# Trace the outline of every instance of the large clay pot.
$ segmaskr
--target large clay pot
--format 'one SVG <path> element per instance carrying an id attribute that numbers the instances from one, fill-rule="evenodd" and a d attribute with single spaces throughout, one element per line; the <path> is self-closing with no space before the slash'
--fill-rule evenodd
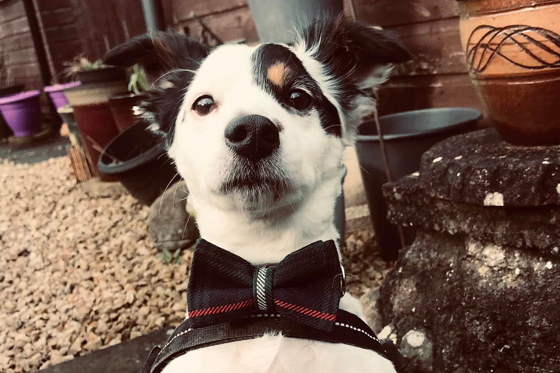
<path id="1" fill-rule="evenodd" d="M 485 106 L 486 111 L 503 138 L 512 144 L 533 145 L 560 144 L 560 117 L 558 113 L 560 102 L 560 0 L 459 0 L 461 16 L 460 27 L 462 42 L 472 80 Z"/>
<path id="2" fill-rule="evenodd" d="M 109 99 L 109 104 L 116 124 L 120 133 L 124 132 L 129 127 L 138 123 L 141 119 L 141 115 L 137 108 L 141 101 L 145 99 L 145 95 L 130 93 L 113 97 Z"/>

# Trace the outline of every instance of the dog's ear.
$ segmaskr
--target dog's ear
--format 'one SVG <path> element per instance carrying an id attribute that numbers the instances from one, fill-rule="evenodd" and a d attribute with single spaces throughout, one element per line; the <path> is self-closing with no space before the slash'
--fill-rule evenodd
<path id="1" fill-rule="evenodd" d="M 154 83 L 146 94 L 146 99 L 137 109 L 142 112 L 143 117 L 151 124 L 151 128 L 154 132 L 167 138 L 169 144 L 172 139 L 173 128 L 181 107 L 184 94 L 201 62 L 208 54 L 208 50 L 196 40 L 190 38 L 183 34 L 172 32 L 157 32 L 136 37 L 110 51 L 103 59 L 104 64 L 116 66 L 127 67 L 137 64 L 143 66 L 150 80 Z"/>
<path id="2" fill-rule="evenodd" d="M 405 62 L 412 58 L 410 53 L 397 38 L 390 33 L 376 28 L 359 23 L 346 20 L 341 17 L 328 19 L 317 20 L 299 32 L 296 40 L 293 45 L 311 75 L 331 97 L 337 107 L 343 125 L 345 138 L 352 140 L 358 125 L 375 110 L 377 91 L 380 85 L 388 79 L 394 64 Z"/>
<path id="3" fill-rule="evenodd" d="M 104 64 L 116 66 L 129 67 L 135 64 L 141 64 L 145 69 L 148 74 L 156 76 L 170 71 L 174 69 L 191 69 L 196 70 L 201 60 L 205 58 L 208 54 L 208 50 L 201 44 L 197 41 L 182 34 L 174 32 L 157 32 L 152 34 L 146 34 L 136 37 L 121 45 L 116 47 L 107 53 L 103 59 Z"/>

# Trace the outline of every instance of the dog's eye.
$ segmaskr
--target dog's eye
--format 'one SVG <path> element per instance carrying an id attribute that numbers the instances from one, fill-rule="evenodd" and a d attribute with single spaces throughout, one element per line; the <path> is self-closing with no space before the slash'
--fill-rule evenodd
<path id="1" fill-rule="evenodd" d="M 197 99 L 194 103 L 192 108 L 198 115 L 203 116 L 207 115 L 213 111 L 216 106 L 216 105 L 212 97 L 208 95 L 206 95 Z"/>
<path id="2" fill-rule="evenodd" d="M 296 109 L 300 111 L 307 109 L 311 105 L 312 101 L 311 97 L 309 94 L 302 90 L 296 89 L 290 93 L 290 105 Z"/>

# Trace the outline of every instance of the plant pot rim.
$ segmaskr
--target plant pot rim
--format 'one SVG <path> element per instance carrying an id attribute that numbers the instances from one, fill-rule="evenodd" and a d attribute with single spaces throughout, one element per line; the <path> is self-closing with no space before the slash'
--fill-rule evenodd
<path id="1" fill-rule="evenodd" d="M 159 158 L 162 154 L 166 153 L 165 142 L 163 138 L 159 140 L 157 144 L 145 152 L 133 158 L 117 163 L 105 163 L 103 159 L 111 159 L 105 155 L 105 151 L 110 148 L 120 137 L 127 133 L 128 130 L 133 129 L 135 126 L 143 124 L 141 121 L 118 135 L 108 143 L 98 160 L 98 168 L 101 173 L 108 175 L 115 175 L 131 171 Z"/>
<path id="2" fill-rule="evenodd" d="M 75 87 L 82 85 L 80 81 L 74 81 L 76 82 L 71 82 L 62 84 L 58 84 L 47 86 L 44 88 L 44 92 L 48 93 L 64 91 L 62 90 Z"/>
<path id="3" fill-rule="evenodd" d="M 118 81 L 107 81 L 105 82 L 97 82 L 93 83 L 83 84 L 77 86 L 64 89 L 64 92 L 72 93 L 97 89 L 107 88 L 114 87 L 123 86 L 127 85 L 122 82 Z"/>
<path id="4" fill-rule="evenodd" d="M 133 92 L 129 92 L 127 93 L 119 94 L 111 97 L 109 100 L 112 101 L 120 100 L 138 97 L 144 97 L 148 96 L 144 93 L 137 94 Z"/>
<path id="5" fill-rule="evenodd" d="M 114 70 L 125 70 L 121 67 L 117 66 L 102 66 L 102 67 L 91 69 L 85 70 L 81 70 L 77 72 L 80 73 L 86 73 L 98 71 L 109 70 L 113 69 Z"/>
<path id="6" fill-rule="evenodd" d="M 446 132 L 463 127 L 478 121 L 482 118 L 482 114 L 478 109 L 462 107 L 448 107 L 444 108 L 432 108 L 405 112 L 387 115 L 379 118 L 381 126 L 383 122 L 390 119 L 412 117 L 420 115 L 421 116 L 454 112 L 463 114 L 463 117 L 452 120 L 448 120 L 449 124 L 441 126 L 437 128 L 431 128 L 421 131 L 399 133 L 397 134 L 385 134 L 382 138 L 386 141 L 408 140 L 414 138 L 434 135 Z M 379 136 L 377 135 L 357 135 L 357 142 L 379 142 Z M 436 116 L 433 120 L 439 120 Z M 370 121 L 365 123 L 372 123 Z"/>
<path id="7" fill-rule="evenodd" d="M 33 90 L 31 91 L 27 91 L 8 96 L 1 98 L 0 99 L 0 105 L 2 105 L 14 103 L 33 98 L 37 97 L 42 93 L 38 90 Z"/>

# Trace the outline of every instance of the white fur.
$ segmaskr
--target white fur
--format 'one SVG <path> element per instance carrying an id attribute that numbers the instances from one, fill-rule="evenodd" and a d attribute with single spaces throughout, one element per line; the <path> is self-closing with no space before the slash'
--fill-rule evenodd
<path id="1" fill-rule="evenodd" d="M 246 259 L 255 265 L 278 262 L 291 252 L 318 240 L 335 240 L 339 238 L 333 223 L 334 204 L 341 191 L 340 165 L 344 146 L 341 140 L 326 133 L 320 126 L 318 114 L 312 111 L 306 118 L 291 114 L 254 82 L 251 59 L 254 48 L 237 45 L 226 45 L 218 48 L 203 62 L 186 94 L 176 125 L 174 138 L 169 151 L 189 189 L 189 204 L 196 212 L 197 223 L 203 238 Z M 280 335 L 267 335 L 258 339 L 231 343 L 195 350 L 176 359 L 164 369 L 164 373 L 213 373 L 218 372 L 241 373 L 305 372 L 338 373 L 394 373 L 393 364 L 374 352 L 345 345 L 286 338 Z M 249 205 L 240 194 L 222 194 L 219 187 L 235 161 L 224 141 L 224 131 L 228 123 L 237 116 L 259 113 L 277 123 L 280 129 L 280 147 L 275 166 L 282 169 L 292 187 L 291 192 L 280 200 L 266 199 L 255 205 Z M 205 94 L 212 95 L 218 107 L 207 116 L 199 116 L 190 109 L 197 98 Z M 346 294 L 341 300 L 340 307 L 363 317 L 360 302 Z M 325 94 L 334 97 L 324 81 L 319 83 Z"/>

